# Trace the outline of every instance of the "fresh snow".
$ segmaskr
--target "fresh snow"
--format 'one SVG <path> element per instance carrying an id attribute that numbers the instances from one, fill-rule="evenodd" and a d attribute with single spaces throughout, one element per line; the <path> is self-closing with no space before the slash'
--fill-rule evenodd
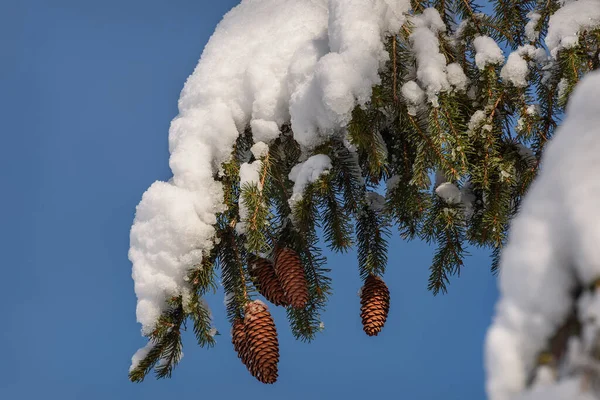
<path id="1" fill-rule="evenodd" d="M 510 82 L 517 87 L 526 87 L 528 83 L 526 79 L 529 73 L 528 62 L 524 57 L 540 62 L 544 61 L 546 57 L 544 50 L 536 48 L 531 45 L 519 46 L 518 49 L 510 54 L 505 64 L 501 70 L 501 75 L 502 79 Z"/>
<path id="2" fill-rule="evenodd" d="M 461 192 L 459 188 L 455 184 L 448 182 L 444 182 L 438 186 L 435 190 L 436 194 L 441 198 L 448 204 L 459 204 L 461 201 Z"/>
<path id="3" fill-rule="evenodd" d="M 475 50 L 475 62 L 479 70 L 483 70 L 488 64 L 500 64 L 504 62 L 504 54 L 494 39 L 487 36 L 479 36 L 474 39 L 473 43 Z"/>
<path id="4" fill-rule="evenodd" d="M 296 140 L 306 149 L 317 145 L 334 132 L 342 130 L 350 120 L 352 108 L 369 101 L 372 86 L 381 82 L 377 71 L 389 59 L 384 44 L 386 33 L 400 30 L 410 6 L 409 0 L 374 0 L 362 2 L 339 0 L 244 0 L 224 16 L 204 49 L 200 61 L 184 86 L 178 103 L 179 115 L 172 121 L 169 133 L 170 166 L 174 176 L 167 182 L 154 182 L 143 195 L 131 229 L 129 257 L 133 264 L 132 275 L 138 300 L 136 314 L 144 335 L 149 335 L 166 304 L 166 297 L 185 293 L 187 286 L 185 279 L 188 269 L 200 264 L 204 254 L 212 249 L 215 233 L 216 214 L 224 210 L 222 186 L 213 176 L 222 173 L 220 165 L 229 159 L 234 144 L 240 132 L 250 125 L 256 144 L 252 151 L 256 159 L 264 155 L 269 143 L 278 136 L 283 123 L 291 123 Z M 329 164 L 322 162 L 298 174 L 295 194 L 296 198 L 302 186 L 324 171 Z M 241 182 L 256 182 L 260 161 L 242 164 Z"/>
<path id="5" fill-rule="evenodd" d="M 467 77 L 459 63 L 452 63 L 447 65 L 447 75 L 449 83 L 459 92 L 465 91 L 469 82 Z"/>
<path id="6" fill-rule="evenodd" d="M 469 131 L 473 131 L 480 127 L 486 121 L 487 117 L 485 111 L 481 110 L 478 110 L 474 112 L 474 113 L 471 117 L 467 127 Z"/>
<path id="7" fill-rule="evenodd" d="M 256 159 L 260 159 L 264 157 L 268 152 L 269 148 L 267 144 L 261 141 L 257 142 L 252 146 L 250 150 L 253 155 Z"/>
<path id="8" fill-rule="evenodd" d="M 202 257 L 212 249 L 215 237 L 216 214 L 225 210 L 221 183 L 216 180 L 240 133 L 250 125 L 255 143 L 240 169 L 240 184 L 260 182 L 261 159 L 268 154 L 269 144 L 281 134 L 280 127 L 290 122 L 295 140 L 302 146 L 303 154 L 347 127 L 353 109 L 369 102 L 373 86 L 380 83 L 379 70 L 390 57 L 385 49 L 386 33 L 397 32 L 408 17 L 414 27 L 408 38 L 416 59 L 416 69 L 400 91 L 413 112 L 427 100 L 436 108 L 440 92 L 467 90 L 469 82 L 459 64 L 447 64 L 437 38 L 447 30 L 436 9 L 428 8 L 420 15 L 407 16 L 410 0 L 244 0 L 224 16 L 207 44 L 194 71 L 185 84 L 178 103 L 179 114 L 171 123 L 169 134 L 170 168 L 174 176 L 167 182 L 155 181 L 143 195 L 131 229 L 129 254 L 137 299 L 136 315 L 144 336 L 152 332 L 169 296 L 182 295 L 185 301 L 190 295 L 186 276 L 189 269 L 201 264 Z M 595 219 L 600 186 L 593 173 L 600 165 L 600 117 L 595 96 L 600 90 L 600 75 L 593 73 L 581 82 L 569 104 L 566 121 L 545 150 L 541 173 L 532 186 L 513 225 L 501 262 L 500 285 L 501 296 L 486 341 L 487 390 L 490 400 L 593 399 L 580 391 L 580 366 L 599 367 L 586 357 L 586 350 L 600 329 L 595 322 L 587 322 L 581 342 L 573 341 L 569 348 L 569 359 L 574 371 L 570 378 L 555 381 L 545 368 L 538 369 L 534 386 L 525 391 L 527 376 L 541 347 L 573 307 L 570 290 L 578 281 L 586 284 L 600 275 L 600 226 Z M 600 26 L 600 0 L 562 1 L 562 6 L 551 18 L 545 45 L 555 59 L 558 51 L 576 45 L 578 32 Z M 330 157 L 319 153 L 296 165 L 288 178 L 295 183 L 290 205 L 301 199 L 303 190 L 332 168 Z M 502 79 L 520 88 L 527 85 L 528 63 L 545 58 L 544 51 L 526 44 L 511 54 L 500 72 Z M 504 63 L 504 54 L 492 37 L 482 36 L 474 38 L 475 62 L 479 69 Z M 468 218 L 474 197 L 467 181 L 461 186 L 443 180 L 436 188 L 436 194 L 449 203 L 463 203 Z M 600 315 L 600 294 L 590 294 L 577 304 L 581 317 Z M 485 111 L 475 111 L 468 125 L 468 130 L 487 129 Z M 525 31 L 530 42 L 538 37 L 535 27 L 540 16 L 532 11 Z M 131 368 L 135 368 L 148 352 L 152 342 L 134 354 Z M 374 209 L 383 206 L 384 197 L 374 194 L 366 199 Z M 242 202 L 237 230 L 243 233 L 246 210 Z M 388 182 L 388 191 L 398 182 L 397 176 Z M 530 152 L 520 148 L 521 156 L 530 157 Z"/>
<path id="9" fill-rule="evenodd" d="M 412 49 L 415 54 L 417 65 L 417 78 L 425 90 L 427 94 L 428 99 L 434 107 L 438 107 L 438 102 L 437 95 L 441 92 L 449 90 L 450 86 L 446 71 L 446 58 L 439 50 L 439 41 L 437 37 L 438 32 L 445 32 L 445 25 L 436 9 L 432 8 L 424 9 L 423 14 L 412 16 L 411 20 L 414 26 L 414 30 L 409 37 Z M 406 96 L 403 86 L 403 95 Z"/>
<path id="10" fill-rule="evenodd" d="M 318 154 L 312 156 L 305 161 L 294 166 L 289 174 L 289 179 L 294 182 L 293 193 L 291 199 L 289 200 L 292 207 L 297 202 L 302 199 L 302 194 L 307 185 L 316 181 L 323 174 L 328 172 L 332 166 L 331 159 L 326 155 Z"/>
<path id="11" fill-rule="evenodd" d="M 419 105 L 423 103 L 425 99 L 425 93 L 415 81 L 406 81 L 401 88 L 401 92 L 405 100 L 409 103 L 413 105 Z"/>
<path id="12" fill-rule="evenodd" d="M 369 208 L 370 209 L 375 212 L 381 212 L 385 207 L 385 197 L 378 193 L 376 192 L 370 191 L 366 193 L 366 201 Z"/>
<path id="13" fill-rule="evenodd" d="M 154 345 L 153 341 L 149 341 L 145 346 L 137 350 L 132 357 L 131 362 L 131 364 L 129 370 L 130 372 L 134 370 L 139 364 L 148 354 Z"/>
<path id="14" fill-rule="evenodd" d="M 578 0 L 576 1 L 568 2 L 551 16 L 548 23 L 548 30 L 545 41 L 552 57 L 556 58 L 559 50 L 571 48 L 578 44 L 578 36 L 581 31 L 588 30 L 600 26 L 600 0 Z"/>
<path id="15" fill-rule="evenodd" d="M 578 305 L 579 319 L 585 322 L 580 344 L 575 338 L 569 347 L 568 367 L 570 377 L 525 390 L 529 372 L 535 365 L 536 357 L 547 341 L 563 322 L 575 303 L 570 291 L 577 285 L 586 286 L 600 276 L 600 217 L 597 200 L 600 196 L 600 182 L 597 178 L 597 171 L 600 167 L 600 114 L 596 94 L 600 92 L 600 72 L 593 72 L 584 77 L 575 90 L 567 107 L 566 119 L 545 149 L 540 172 L 524 199 L 520 212 L 512 222 L 508 242 L 503 251 L 500 263 L 500 298 L 496 307 L 496 314 L 487 335 L 485 354 L 487 377 L 486 389 L 490 400 L 545 400 L 598 399 L 582 391 L 582 371 L 584 367 L 598 370 L 600 365 L 589 356 L 590 348 L 598 338 L 600 330 L 600 296 L 597 291 L 581 299 Z"/>
<path id="16" fill-rule="evenodd" d="M 530 11 L 526 16 L 530 19 L 525 26 L 525 35 L 528 40 L 532 42 L 536 41 L 539 37 L 539 33 L 536 29 L 538 23 L 541 18 L 541 14 L 534 11 Z"/>
<path id="17" fill-rule="evenodd" d="M 290 111 L 294 138 L 304 147 L 314 147 L 336 130 L 347 125 L 351 118 L 352 111 L 356 105 L 364 105 L 369 101 L 373 86 L 380 83 L 378 69 L 388 60 L 389 55 L 384 46 L 386 32 L 398 32 L 405 19 L 404 13 L 410 9 L 410 0 L 380 0 L 362 1 L 331 0 L 323 3 L 328 5 L 329 19 L 322 39 L 327 40 L 329 53 L 316 57 L 314 65 L 309 65 L 304 82 L 300 84 L 295 93 L 291 93 Z M 273 38 L 278 39 L 280 33 Z"/>

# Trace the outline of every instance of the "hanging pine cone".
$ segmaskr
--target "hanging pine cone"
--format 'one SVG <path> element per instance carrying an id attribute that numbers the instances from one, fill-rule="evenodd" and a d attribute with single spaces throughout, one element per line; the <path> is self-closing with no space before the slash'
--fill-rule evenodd
<path id="1" fill-rule="evenodd" d="M 276 328 L 271 315 L 266 305 L 259 300 L 255 300 L 247 304 L 245 310 L 244 328 L 247 345 L 242 358 L 251 374 L 263 383 L 270 384 L 275 383 L 278 377 L 279 348 Z"/>
<path id="2" fill-rule="evenodd" d="M 386 321 L 389 309 L 390 299 L 389 291 L 384 281 L 379 276 L 369 275 L 364 284 L 361 290 L 361 316 L 364 331 L 370 336 L 376 336 L 382 329 Z"/>
<path id="3" fill-rule="evenodd" d="M 283 288 L 287 301 L 292 307 L 300 309 L 305 307 L 309 299 L 308 289 L 303 267 L 299 255 L 293 250 L 289 248 L 283 248 L 276 251 L 275 264 L 274 266 L 276 274 Z"/>
<path id="4" fill-rule="evenodd" d="M 232 342 L 234 349 L 237 353 L 242 362 L 246 365 L 246 357 L 247 353 L 248 341 L 246 336 L 244 320 L 238 319 L 233 324 L 231 333 L 232 337 Z"/>
<path id="5" fill-rule="evenodd" d="M 287 303 L 284 291 L 281 284 L 275 272 L 273 264 L 268 260 L 251 254 L 248 261 L 248 265 L 250 274 L 256 283 L 257 290 L 270 302 L 277 306 L 286 306 Z"/>

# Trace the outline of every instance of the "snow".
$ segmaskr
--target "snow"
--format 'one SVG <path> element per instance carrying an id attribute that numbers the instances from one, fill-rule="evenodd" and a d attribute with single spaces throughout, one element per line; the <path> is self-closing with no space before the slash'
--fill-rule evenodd
<path id="1" fill-rule="evenodd" d="M 260 174 L 262 167 L 262 163 L 259 159 L 251 163 L 244 163 L 240 165 L 240 169 L 239 173 L 240 179 L 240 187 L 243 188 L 247 184 L 253 185 L 257 185 L 260 190 Z"/>
<path id="2" fill-rule="evenodd" d="M 557 85 L 558 93 L 558 97 L 559 99 L 563 99 L 565 96 L 566 92 L 568 88 L 568 80 L 565 78 L 561 78 Z"/>
<path id="3" fill-rule="evenodd" d="M 574 400 L 597 400 L 597 398 L 590 393 L 587 393 L 581 390 L 582 383 L 581 383 L 580 379 L 574 378 L 570 378 L 554 385 L 543 385 L 536 387 L 529 391 L 513 398 L 515 400 L 567 400 L 565 399 Z"/>
<path id="4" fill-rule="evenodd" d="M 250 150 L 253 155 L 256 159 L 260 159 L 267 155 L 269 148 L 267 144 L 261 141 L 257 142 L 252 146 Z"/>
<path id="5" fill-rule="evenodd" d="M 485 111 L 481 110 L 477 110 L 471 117 L 467 127 L 469 131 L 473 131 L 481 126 L 486 119 L 487 117 Z"/>
<path id="6" fill-rule="evenodd" d="M 521 156 L 523 160 L 524 160 L 530 164 L 533 164 L 535 161 L 535 156 L 532 150 L 528 147 L 518 142 L 517 146 L 519 155 Z"/>
<path id="7" fill-rule="evenodd" d="M 506 63 L 501 70 L 501 78 L 512 83 L 515 87 L 526 87 L 528 83 L 526 79 L 528 75 L 529 71 L 528 65 L 526 60 L 522 58 L 518 51 L 510 53 Z"/>
<path id="8" fill-rule="evenodd" d="M 448 204 L 459 204 L 461 201 L 461 192 L 459 188 L 455 184 L 448 182 L 444 182 L 435 189 L 436 194 L 441 198 Z"/>
<path id="9" fill-rule="evenodd" d="M 490 400 L 527 399 L 596 399 L 581 392 L 581 369 L 577 369 L 577 363 L 592 363 L 584 354 L 569 359 L 578 361 L 573 365 L 572 378 L 564 378 L 545 388 L 541 387 L 524 392 L 529 371 L 533 369 L 537 355 L 546 342 L 563 322 L 574 305 L 571 290 L 577 285 L 587 286 L 600 275 L 600 229 L 597 199 L 600 195 L 600 184 L 596 173 L 600 165 L 600 109 L 596 100 L 600 85 L 600 72 L 593 72 L 584 77 L 575 90 L 567 107 L 566 119 L 546 148 L 540 172 L 524 199 L 520 213 L 513 219 L 507 244 L 503 251 L 500 263 L 500 298 L 497 304 L 495 317 L 486 337 L 485 354 L 487 377 L 486 388 Z M 580 349 L 589 349 L 591 335 L 584 332 L 598 332 L 597 322 L 586 320 Z M 580 311 L 580 317 L 591 313 L 600 314 L 600 301 L 590 301 L 585 315 Z"/>
<path id="10" fill-rule="evenodd" d="M 155 344 L 151 341 L 147 341 L 149 342 L 143 347 L 137 350 L 132 357 L 130 366 L 129 371 L 130 372 L 137 368 L 139 364 L 148 354 L 154 345 Z"/>
<path id="11" fill-rule="evenodd" d="M 407 112 L 411 115 L 416 115 L 418 110 L 424 105 L 425 99 L 425 93 L 418 84 L 414 81 L 407 81 L 402 85 L 401 89 L 402 97 L 406 100 L 407 104 Z"/>
<path id="12" fill-rule="evenodd" d="M 370 191 L 366 193 L 366 201 L 368 205 L 369 208 L 373 211 L 377 212 L 381 212 L 385 207 L 385 197 L 380 194 L 375 192 Z"/>
<path id="13" fill-rule="evenodd" d="M 132 275 L 138 300 L 136 315 L 142 326 L 142 334 L 147 335 L 152 331 L 158 317 L 165 308 L 168 296 L 182 294 L 188 286 L 184 279 L 189 268 L 202 262 L 202 254 L 212 249 L 215 233 L 216 214 L 225 210 L 222 185 L 213 177 L 221 172 L 221 164 L 229 159 L 237 136 L 250 124 L 255 142 L 252 152 L 257 159 L 263 156 L 270 142 L 279 136 L 282 124 L 291 122 L 296 140 L 305 148 L 315 146 L 334 132 L 342 130 L 350 120 L 352 108 L 370 100 L 372 86 L 380 82 L 378 71 L 388 58 L 384 45 L 387 32 L 398 32 L 410 7 L 410 0 L 374 0 L 366 1 L 326 0 L 244 0 L 224 16 L 207 44 L 193 73 L 186 81 L 178 103 L 179 115 L 172 121 L 169 132 L 170 168 L 174 176 L 167 182 L 154 182 L 143 195 L 131 229 L 129 257 L 133 265 Z M 295 196 L 301 193 L 302 187 L 331 166 L 322 159 L 316 166 L 307 160 L 296 176 Z M 241 182 L 256 182 L 260 161 L 242 164 Z"/>
<path id="14" fill-rule="evenodd" d="M 437 32 L 445 30 L 445 26 L 436 9 L 432 8 L 428 8 L 420 15 L 416 15 L 412 16 L 411 20 L 414 26 L 414 30 L 409 37 L 412 49 L 415 54 L 417 65 L 417 78 L 425 90 L 427 94 L 428 99 L 434 107 L 438 106 L 437 96 L 440 92 L 450 90 L 450 84 L 446 72 L 446 58 L 439 50 L 439 41 L 437 37 Z"/>
<path id="15" fill-rule="evenodd" d="M 530 104 L 526 109 L 526 114 L 532 116 L 541 114 L 540 113 L 540 105 L 538 104 Z"/>
<path id="16" fill-rule="evenodd" d="M 500 64 L 504 62 L 504 54 L 496 42 L 491 38 L 487 36 L 479 36 L 474 39 L 473 43 L 476 53 L 475 58 L 475 62 L 479 70 L 483 70 L 488 64 Z"/>
<path id="17" fill-rule="evenodd" d="M 540 62 L 544 61 L 546 57 L 544 50 L 536 48 L 531 45 L 527 45 L 523 46 L 519 46 L 518 49 L 510 54 L 506 63 L 501 70 L 501 75 L 502 79 L 510 82 L 517 87 L 525 87 L 529 84 L 526 79 L 529 73 L 528 62 L 524 57 Z"/>
<path id="18" fill-rule="evenodd" d="M 257 142 L 263 141 L 265 142 L 269 142 L 275 139 L 279 136 L 280 132 L 279 127 L 277 123 L 273 121 L 269 121 L 261 119 L 253 119 L 250 123 L 254 141 Z"/>
<path id="19" fill-rule="evenodd" d="M 527 15 L 529 19 L 525 26 L 525 35 L 528 40 L 532 42 L 536 41 L 539 36 L 539 31 L 536 30 L 536 27 L 542 15 L 534 11 L 530 11 Z"/>
<path id="20" fill-rule="evenodd" d="M 415 81 L 406 81 L 401 88 L 401 92 L 406 101 L 413 105 L 419 105 L 423 103 L 425 99 L 425 93 Z"/>
<path id="21" fill-rule="evenodd" d="M 304 81 L 298 85 L 296 92 L 291 94 L 290 111 L 294 138 L 303 146 L 309 148 L 317 145 L 331 135 L 335 130 L 346 126 L 351 119 L 351 113 L 356 105 L 365 105 L 370 99 L 373 86 L 381 82 L 377 71 L 390 58 L 384 46 L 387 32 L 397 32 L 405 20 L 405 14 L 410 8 L 410 0 L 379 0 L 363 1 L 329 0 L 327 4 L 329 13 L 328 26 L 323 39 L 328 39 L 329 53 L 314 58 L 316 62 Z"/>
<path id="22" fill-rule="evenodd" d="M 550 18 L 548 24 L 548 30 L 545 41 L 552 57 L 556 58 L 559 50 L 571 48 L 577 45 L 579 40 L 578 37 L 582 31 L 589 30 L 600 26 L 600 0 L 579 0 L 567 3 L 555 12 Z"/>
<path id="23" fill-rule="evenodd" d="M 180 294 L 185 285 L 184 278 L 188 269 L 202 261 L 202 250 L 209 250 L 212 246 L 211 241 L 214 235 L 214 229 L 212 225 L 216 223 L 215 211 L 220 209 L 219 205 L 212 202 L 221 195 L 220 188 L 213 184 L 212 179 L 200 196 L 197 191 L 186 190 L 171 183 L 155 182 L 143 196 L 136 210 L 136 215 L 130 236 L 131 243 L 129 257 L 133 264 L 132 276 L 135 283 L 135 290 L 138 300 L 136 312 L 138 321 L 142 324 L 142 333 L 149 334 L 153 329 L 156 321 L 166 305 L 165 301 L 168 296 Z"/>
<path id="24" fill-rule="evenodd" d="M 458 91 L 465 91 L 469 81 L 462 68 L 459 63 L 452 63 L 447 65 L 447 77 L 450 84 Z"/>
<path id="25" fill-rule="evenodd" d="M 294 204 L 302 199 L 303 192 L 307 185 L 318 180 L 323 173 L 328 173 L 332 166 L 331 159 L 326 155 L 318 154 L 312 156 L 305 161 L 294 166 L 289 174 L 289 179 L 294 182 L 293 193 L 289 202 L 292 209 Z"/>
<path id="26" fill-rule="evenodd" d="M 388 192 L 392 191 L 397 187 L 400 182 L 401 178 L 399 175 L 394 175 L 390 177 L 389 177 L 386 182 L 386 189 Z"/>
<path id="27" fill-rule="evenodd" d="M 464 209 L 465 218 L 470 219 L 472 216 L 474 211 L 473 204 L 476 200 L 476 196 L 473 192 L 473 186 L 471 182 L 467 180 L 460 189 L 461 194 L 460 196 Z"/>

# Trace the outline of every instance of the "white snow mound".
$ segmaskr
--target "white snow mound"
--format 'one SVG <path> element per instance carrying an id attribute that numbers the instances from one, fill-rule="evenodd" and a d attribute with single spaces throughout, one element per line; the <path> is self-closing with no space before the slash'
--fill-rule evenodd
<path id="1" fill-rule="evenodd" d="M 596 100 L 600 89 L 600 71 L 589 74 L 578 84 L 568 105 L 565 121 L 545 150 L 539 175 L 532 185 L 523 202 L 521 210 L 512 222 L 508 242 L 501 256 L 499 285 L 501 295 L 496 307 L 496 314 L 487 335 L 485 352 L 487 375 L 486 387 L 490 400 L 508 400 L 524 390 L 529 373 L 535 364 L 537 355 L 573 307 L 574 300 L 570 292 L 576 284 L 586 285 L 600 276 L 600 208 L 597 203 L 600 196 L 600 181 L 597 177 L 600 166 L 600 103 Z M 555 394 L 549 398 L 549 390 L 536 389 L 523 395 L 522 399 L 554 399 L 559 400 L 591 398 L 579 393 L 581 386 L 562 381 L 555 383 Z"/>

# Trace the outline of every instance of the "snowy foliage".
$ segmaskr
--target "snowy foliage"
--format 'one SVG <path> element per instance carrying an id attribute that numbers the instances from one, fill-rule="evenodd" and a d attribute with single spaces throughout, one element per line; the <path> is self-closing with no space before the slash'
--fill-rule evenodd
<path id="1" fill-rule="evenodd" d="M 550 17 L 547 35 L 545 41 L 549 49 L 552 56 L 556 57 L 559 50 L 566 48 L 571 48 L 577 45 L 579 40 L 578 33 L 586 29 L 597 27 L 600 23 L 600 1 L 596 0 L 577 0 L 566 4 L 562 7 Z"/>
<path id="2" fill-rule="evenodd" d="M 524 45 L 526 46 L 521 46 L 515 51 L 510 54 L 505 65 L 502 67 L 501 74 L 502 79 L 507 80 L 517 87 L 526 87 L 528 84 L 527 79 L 529 72 L 529 68 L 527 59 L 538 61 L 543 61 L 546 57 L 544 50 L 535 47 L 531 45 Z"/>
<path id="3" fill-rule="evenodd" d="M 290 202 L 293 203 L 300 200 L 305 187 L 310 183 L 315 182 L 323 173 L 327 173 L 331 168 L 331 161 L 328 156 L 321 154 L 317 154 L 302 162 L 293 167 L 289 175 L 289 179 L 294 182 L 293 193 Z"/>
<path id="4" fill-rule="evenodd" d="M 178 113 L 169 130 L 171 180 L 153 183 L 143 195 L 131 229 L 129 257 L 138 301 L 136 315 L 144 336 L 164 335 L 196 311 L 204 316 L 195 321 L 199 341 L 211 339 L 216 333 L 195 281 L 214 279 L 203 263 L 235 259 L 220 242 L 226 236 L 231 246 L 266 256 L 272 221 L 287 229 L 298 203 L 313 208 L 301 214 L 306 232 L 287 233 L 287 240 L 306 234 L 303 259 L 312 259 L 311 251 L 319 252 L 313 211 L 327 204 L 323 227 L 340 250 L 352 245 L 352 224 L 357 223 L 360 274 L 383 274 L 387 259 L 385 234 L 389 218 L 398 224 L 406 237 L 420 236 L 438 242 L 429 288 L 442 293 L 449 276 L 460 271 L 464 242 L 501 249 L 509 222 L 536 173 L 544 149 L 542 174 L 528 193 L 501 259 L 501 300 L 486 342 L 487 388 L 491 400 L 593 398 L 579 392 L 579 382 L 598 367 L 589 350 L 596 340 L 599 302 L 597 294 L 584 295 L 577 304 L 578 315 L 586 322 L 581 339 L 570 342 L 566 373 L 535 366 L 538 353 L 575 305 L 570 291 L 579 284 L 585 286 L 598 277 L 600 228 L 594 222 L 594 202 L 600 191 L 589 170 L 600 164 L 599 117 L 595 96 L 600 89 L 600 79 L 596 74 L 585 79 L 570 102 L 567 121 L 545 151 L 573 88 L 585 71 L 598 68 L 598 53 L 579 51 L 583 33 L 600 27 L 600 0 L 551 1 L 514 8 L 522 23 L 520 37 L 505 34 L 502 18 L 491 18 L 470 8 L 470 2 L 455 2 L 456 12 L 441 2 L 411 2 L 407 0 L 242 0 L 218 25 L 181 93 Z M 238 275 L 220 280 L 234 289 L 225 294 L 228 316 L 248 300 L 243 265 L 239 265 Z M 173 345 L 156 352 L 151 342 L 132 357 L 132 367 L 139 381 Z M 312 313 L 288 313 L 289 318 L 309 318 L 322 328 L 318 312 L 327 300 L 319 284 L 329 281 L 314 269 L 307 275 L 317 283 L 311 299 Z M 302 201 L 305 190 L 319 181 L 319 202 Z M 373 191 L 384 182 L 387 186 L 386 198 Z M 174 309 L 171 321 L 159 318 Z M 441 170 L 432 186 L 431 172 Z M 272 186 L 273 173 L 283 177 Z M 172 350 L 174 364 L 182 355 Z M 271 169 L 270 161 L 279 157 L 279 163 Z M 201 274 L 190 280 L 190 270 Z"/>
<path id="5" fill-rule="evenodd" d="M 495 40 L 487 36 L 480 36 L 474 39 L 474 45 L 476 53 L 475 58 L 475 62 L 478 68 L 482 70 L 489 64 L 500 64 L 504 62 L 504 54 L 498 45 Z"/>
<path id="6" fill-rule="evenodd" d="M 411 19 L 415 27 L 409 38 L 416 57 L 417 65 L 417 77 L 425 89 L 429 101 L 435 106 L 437 106 L 437 96 L 440 92 L 449 90 L 450 86 L 446 72 L 446 60 L 444 55 L 439 52 L 439 42 L 437 36 L 438 32 L 443 32 L 446 28 L 437 10 L 432 8 L 428 8 L 420 15 L 415 16 Z M 410 98 L 414 103 L 418 93 L 414 87 L 408 90 L 414 93 Z M 404 88 L 402 93 L 406 96 Z"/>
<path id="7" fill-rule="evenodd" d="M 409 1 L 380 0 L 365 2 L 349 2 L 341 0 L 244 0 L 223 18 L 203 51 L 201 59 L 182 90 L 179 102 L 179 115 L 172 121 L 169 133 L 170 166 L 174 177 L 167 182 L 155 182 L 142 196 L 131 231 L 129 257 L 133 264 L 133 276 L 138 303 L 136 314 L 145 336 L 151 332 L 161 312 L 165 310 L 167 297 L 181 294 L 185 285 L 184 278 L 189 268 L 200 263 L 203 255 L 210 251 L 214 237 L 215 214 L 224 210 L 222 186 L 215 178 L 221 164 L 229 159 L 234 141 L 247 125 L 251 125 L 255 142 L 264 143 L 253 149 L 255 155 L 264 154 L 266 145 L 280 134 L 279 126 L 291 120 L 295 139 L 305 147 L 315 146 L 334 129 L 345 126 L 355 105 L 369 101 L 372 86 L 379 82 L 378 68 L 389 58 L 382 41 L 386 32 L 399 30 L 405 19 L 404 13 L 409 9 Z M 322 160 L 317 166 L 308 161 L 298 173 L 296 198 L 305 183 L 319 175 L 328 166 Z M 244 165 L 241 180 L 256 183 L 259 161 Z"/>
<path id="8" fill-rule="evenodd" d="M 523 202 L 521 211 L 513 221 L 507 246 L 502 250 L 500 284 L 501 297 L 497 305 L 495 318 L 486 340 L 487 391 L 491 400 L 525 399 L 530 400 L 543 400 L 598 399 L 594 395 L 585 392 L 585 379 L 597 379 L 600 369 L 600 361 L 590 355 L 600 338 L 600 293 L 597 288 L 593 293 L 582 296 L 578 306 L 578 316 L 584 325 L 581 339 L 573 338 L 570 347 L 570 353 L 556 381 L 546 379 L 517 397 L 526 387 L 530 372 L 535 366 L 536 358 L 576 304 L 572 292 L 577 286 L 586 287 L 600 277 L 600 229 L 597 200 L 600 195 L 600 184 L 596 173 L 600 166 L 600 110 L 596 97 L 600 90 L 600 73 L 593 72 L 583 79 L 573 94 L 567 109 L 567 118 L 545 150 L 542 169 Z"/>

